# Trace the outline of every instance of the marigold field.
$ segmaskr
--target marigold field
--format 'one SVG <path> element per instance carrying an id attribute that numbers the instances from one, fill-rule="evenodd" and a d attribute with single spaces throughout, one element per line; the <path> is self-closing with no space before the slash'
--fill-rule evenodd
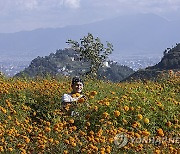
<path id="1" fill-rule="evenodd" d="M 61 98 L 62 94 L 67 93 L 71 91 L 70 85 L 71 79 L 67 78 L 31 79 L 0 78 L 0 153 L 65 153 L 97 153 L 101 154 L 108 153 L 154 153 L 158 154 L 163 153 L 179 153 L 180 127 L 179 121 L 180 117 L 180 76 L 170 74 L 168 78 L 157 81 L 139 81 L 118 83 L 114 83 L 97 80 L 85 79 L 84 93 L 87 99 L 81 99 L 76 103 L 62 107 L 61 104 Z M 122 134 L 129 140 L 127 141 L 121 138 Z M 78 97 L 77 93 L 74 97 Z M 74 114 L 72 116 L 72 110 Z"/>

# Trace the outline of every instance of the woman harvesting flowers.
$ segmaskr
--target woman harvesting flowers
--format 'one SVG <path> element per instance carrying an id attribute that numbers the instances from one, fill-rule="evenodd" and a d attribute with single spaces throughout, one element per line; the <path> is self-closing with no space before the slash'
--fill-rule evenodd
<path id="1" fill-rule="evenodd" d="M 64 94 L 62 97 L 62 105 L 67 107 L 68 106 L 75 107 L 76 103 L 85 101 L 85 97 L 86 96 L 82 95 L 82 91 L 84 86 L 83 80 L 81 78 L 77 77 L 73 77 L 71 86 L 72 90 L 72 92 L 67 94 Z M 73 112 L 72 110 L 71 115 L 74 115 L 74 111 Z"/>

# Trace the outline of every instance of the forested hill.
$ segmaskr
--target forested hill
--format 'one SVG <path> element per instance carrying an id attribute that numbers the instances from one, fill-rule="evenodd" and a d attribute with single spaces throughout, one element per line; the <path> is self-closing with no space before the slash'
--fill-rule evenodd
<path id="1" fill-rule="evenodd" d="M 82 59 L 80 57 L 76 52 L 70 49 L 66 49 L 62 50 L 57 50 L 56 53 L 52 53 L 48 56 L 42 57 L 38 57 L 32 60 L 29 66 L 15 76 L 26 76 L 31 77 L 40 76 L 51 75 L 53 76 L 58 75 L 73 76 L 77 75 L 81 75 L 86 72 L 89 71 L 90 67 L 90 63 L 89 62 Z M 117 82 L 122 80 L 127 77 L 131 74 L 135 72 L 130 68 L 126 66 L 123 66 L 119 65 L 115 62 L 111 61 L 107 61 L 101 69 L 99 70 L 98 75 L 100 79 L 104 79 L 114 81 L 112 82 Z"/>
<path id="2" fill-rule="evenodd" d="M 151 79 L 155 80 L 160 76 L 163 74 L 167 74 L 171 71 L 175 72 L 179 72 L 180 70 L 180 43 L 177 43 L 175 47 L 171 48 L 167 48 L 164 52 L 164 56 L 162 58 L 160 62 L 153 66 L 147 68 L 143 70 L 140 70 L 134 73 L 127 78 L 126 77 L 125 81 L 129 80 L 146 79 Z"/>
<path id="3" fill-rule="evenodd" d="M 154 66 L 149 68 L 150 69 L 168 70 L 171 69 L 180 69 L 180 42 L 179 44 L 175 44 L 177 45 L 171 49 L 172 48 L 168 48 L 164 51 L 164 55 L 162 59 L 159 63 Z"/>

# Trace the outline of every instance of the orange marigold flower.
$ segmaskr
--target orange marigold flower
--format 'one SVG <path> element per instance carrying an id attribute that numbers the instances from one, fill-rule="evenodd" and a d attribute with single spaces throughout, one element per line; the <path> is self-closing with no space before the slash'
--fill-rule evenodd
<path id="1" fill-rule="evenodd" d="M 97 111 L 98 109 L 98 107 L 96 106 L 94 106 L 94 110 Z"/>
<path id="2" fill-rule="evenodd" d="M 69 122 L 71 124 L 73 124 L 74 123 L 74 119 L 70 119 Z"/>
<path id="3" fill-rule="evenodd" d="M 162 152 L 158 149 L 157 149 L 153 152 L 156 154 L 160 154 Z"/>
<path id="4" fill-rule="evenodd" d="M 74 94 L 77 96 L 75 97 L 80 97 L 82 95 L 79 93 Z"/>
<path id="5" fill-rule="evenodd" d="M 137 117 L 140 121 L 143 117 L 141 114 L 138 114 Z"/>
<path id="6" fill-rule="evenodd" d="M 171 122 L 169 121 L 165 124 L 169 127 L 171 126 Z"/>
<path id="7" fill-rule="evenodd" d="M 146 131 L 142 131 L 142 134 L 145 136 L 149 136 L 150 134 L 150 132 L 149 132 L 145 130 Z"/>
<path id="8" fill-rule="evenodd" d="M 124 110 L 127 111 L 129 111 L 129 107 L 128 106 L 124 106 Z"/>
<path id="9" fill-rule="evenodd" d="M 160 128 L 158 129 L 157 130 L 157 134 L 160 136 L 164 136 L 164 133 L 162 129 Z"/>
<path id="10" fill-rule="evenodd" d="M 12 152 L 14 150 L 12 149 L 14 148 L 10 147 L 9 146 L 8 151 Z"/>
<path id="11" fill-rule="evenodd" d="M 0 152 L 4 152 L 4 150 L 3 146 L 0 146 Z"/>
<path id="12" fill-rule="evenodd" d="M 115 117 L 119 117 L 120 116 L 120 112 L 118 110 L 114 111 L 114 113 Z"/>
<path id="13" fill-rule="evenodd" d="M 51 128 L 49 127 L 45 127 L 44 131 L 45 129 L 45 132 L 50 132 L 51 130 Z"/>
<path id="14" fill-rule="evenodd" d="M 77 102 L 81 103 L 85 102 L 85 100 L 83 97 L 77 100 L 79 101 Z"/>
<path id="15" fill-rule="evenodd" d="M 92 91 L 91 93 L 90 91 L 90 95 L 93 96 L 97 95 L 97 92 L 96 91 Z"/>
<path id="16" fill-rule="evenodd" d="M 39 145 L 40 150 L 41 149 L 45 149 L 45 145 L 43 144 L 41 145 Z"/>
<path id="17" fill-rule="evenodd" d="M 68 154 L 68 151 L 66 150 L 64 150 L 63 154 Z"/>

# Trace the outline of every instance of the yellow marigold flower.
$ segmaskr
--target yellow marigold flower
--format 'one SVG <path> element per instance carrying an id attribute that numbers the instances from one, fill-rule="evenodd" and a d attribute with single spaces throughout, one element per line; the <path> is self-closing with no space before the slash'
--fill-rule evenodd
<path id="1" fill-rule="evenodd" d="M 64 150 L 63 153 L 64 154 L 68 154 L 68 150 Z"/>
<path id="2" fill-rule="evenodd" d="M 51 128 L 49 127 L 45 127 L 44 131 L 45 129 L 45 132 L 50 132 L 51 130 Z"/>
<path id="3" fill-rule="evenodd" d="M 111 93 L 112 95 L 116 94 L 116 92 L 112 91 Z"/>
<path id="4" fill-rule="evenodd" d="M 97 92 L 96 91 L 92 91 L 91 93 L 90 91 L 90 95 L 93 96 L 97 95 Z"/>
<path id="5" fill-rule="evenodd" d="M 21 152 L 21 154 L 26 154 L 26 150 L 22 148 L 20 148 Z"/>
<path id="6" fill-rule="evenodd" d="M 77 145 L 75 144 L 77 143 L 73 142 L 70 144 L 74 147 Z"/>
<path id="7" fill-rule="evenodd" d="M 6 109 L 0 106 L 0 110 L 5 114 L 7 113 Z"/>
<path id="8" fill-rule="evenodd" d="M 58 142 L 60 141 L 56 140 L 53 142 L 58 145 L 60 143 Z"/>
<path id="9" fill-rule="evenodd" d="M 124 106 L 124 110 L 127 111 L 129 111 L 129 107 L 128 106 Z"/>
<path id="10" fill-rule="evenodd" d="M 51 138 L 47 140 L 51 143 L 53 143 L 54 140 L 55 139 Z"/>
<path id="11" fill-rule="evenodd" d="M 139 106 L 137 106 L 137 110 L 141 110 L 141 107 Z"/>
<path id="12" fill-rule="evenodd" d="M 27 143 L 31 142 L 30 141 L 30 140 L 27 136 L 25 139 L 26 144 Z"/>
<path id="13" fill-rule="evenodd" d="M 108 139 L 109 143 L 113 143 L 114 139 L 115 138 L 110 138 Z"/>
<path id="14" fill-rule="evenodd" d="M 46 125 L 49 126 L 50 126 L 50 122 L 46 122 Z"/>
<path id="15" fill-rule="evenodd" d="M 105 148 L 103 147 L 99 149 L 102 151 L 105 151 Z"/>
<path id="16" fill-rule="evenodd" d="M 169 127 L 171 126 L 171 122 L 169 121 L 165 124 Z"/>
<path id="17" fill-rule="evenodd" d="M 26 129 L 29 134 L 32 130 L 28 128 Z"/>
<path id="18" fill-rule="evenodd" d="M 91 95 L 89 98 L 92 99 L 94 99 L 94 96 Z"/>
<path id="19" fill-rule="evenodd" d="M 106 106 L 109 106 L 110 104 L 107 100 L 105 103 Z"/>
<path id="20" fill-rule="evenodd" d="M 164 135 L 164 133 L 162 129 L 160 127 L 158 130 L 157 128 L 157 133 L 158 135 L 163 137 Z"/>
<path id="21" fill-rule="evenodd" d="M 160 102 L 155 103 L 158 105 L 156 106 L 162 107 L 162 103 Z"/>
<path id="22" fill-rule="evenodd" d="M 173 153 L 174 151 L 174 149 L 171 145 L 169 148 L 170 153 Z"/>
<path id="23" fill-rule="evenodd" d="M 86 133 L 80 130 L 79 135 L 82 136 L 86 135 Z"/>
<path id="24" fill-rule="evenodd" d="M 98 107 L 96 106 L 94 106 L 94 110 L 97 111 L 98 109 Z"/>
<path id="25" fill-rule="evenodd" d="M 72 94 L 72 97 L 75 98 L 76 96 L 76 94 Z"/>
<path id="26" fill-rule="evenodd" d="M 74 94 L 77 96 L 75 97 L 80 97 L 82 95 L 79 93 Z"/>
<path id="27" fill-rule="evenodd" d="M 36 112 L 33 112 L 33 116 L 36 116 Z"/>
<path id="28" fill-rule="evenodd" d="M 14 148 L 10 147 L 9 146 L 8 151 L 12 152 L 14 150 L 12 149 Z"/>
<path id="29" fill-rule="evenodd" d="M 93 149 L 94 151 L 98 151 L 98 147 L 94 146 Z"/>
<path id="30" fill-rule="evenodd" d="M 141 137 L 138 133 L 134 133 L 134 134 L 136 138 L 140 138 Z"/>
<path id="31" fill-rule="evenodd" d="M 142 114 L 138 114 L 137 117 L 140 121 L 143 117 Z"/>
<path id="32" fill-rule="evenodd" d="M 71 124 L 75 123 L 74 122 L 74 119 L 70 119 L 68 122 Z"/>
<path id="33" fill-rule="evenodd" d="M 105 151 L 108 153 L 112 152 L 111 151 L 111 147 L 109 146 L 107 146 Z"/>
<path id="34" fill-rule="evenodd" d="M 86 126 L 90 126 L 90 122 L 86 122 Z"/>
<path id="35" fill-rule="evenodd" d="M 87 150 L 84 148 L 82 148 L 81 151 L 83 153 Z"/>
<path id="36" fill-rule="evenodd" d="M 94 135 L 94 132 L 91 130 L 89 133 L 90 135 Z"/>
<path id="37" fill-rule="evenodd" d="M 123 123 L 126 124 L 128 123 L 126 119 L 122 119 Z"/>
<path id="38" fill-rule="evenodd" d="M 67 144 L 71 143 L 69 141 L 69 140 L 68 141 L 67 139 L 63 141 Z"/>
<path id="39" fill-rule="evenodd" d="M 136 128 L 138 125 L 137 121 L 136 123 L 135 121 L 132 125 L 133 128 Z"/>
<path id="40" fill-rule="evenodd" d="M 149 132 L 145 130 L 146 131 L 142 131 L 142 134 L 145 136 L 149 136 L 150 134 L 150 132 Z"/>
<path id="41" fill-rule="evenodd" d="M 78 99 L 78 103 L 82 103 L 86 101 L 85 100 L 82 96 L 82 98 Z"/>
<path id="42" fill-rule="evenodd" d="M 103 115 L 104 118 L 108 118 L 109 114 L 106 112 L 104 112 Z"/>
<path id="43" fill-rule="evenodd" d="M 149 119 L 148 118 L 144 118 L 144 122 L 145 124 L 149 124 Z"/>
<path id="44" fill-rule="evenodd" d="M 153 152 L 156 154 L 160 154 L 162 152 L 158 149 L 157 149 Z"/>
<path id="45" fill-rule="evenodd" d="M 130 107 L 130 110 L 133 111 L 134 109 L 134 107 Z"/>
<path id="46" fill-rule="evenodd" d="M 40 149 L 45 149 L 45 145 L 43 144 L 38 146 Z"/>
<path id="47" fill-rule="evenodd" d="M 120 112 L 118 110 L 114 111 L 114 113 L 115 117 L 119 117 L 120 116 Z"/>
<path id="48" fill-rule="evenodd" d="M 4 152 L 4 150 L 3 146 L 0 146 L 0 152 Z"/>
<path id="49" fill-rule="evenodd" d="M 100 151 L 100 154 L 105 154 L 105 151 Z"/>

